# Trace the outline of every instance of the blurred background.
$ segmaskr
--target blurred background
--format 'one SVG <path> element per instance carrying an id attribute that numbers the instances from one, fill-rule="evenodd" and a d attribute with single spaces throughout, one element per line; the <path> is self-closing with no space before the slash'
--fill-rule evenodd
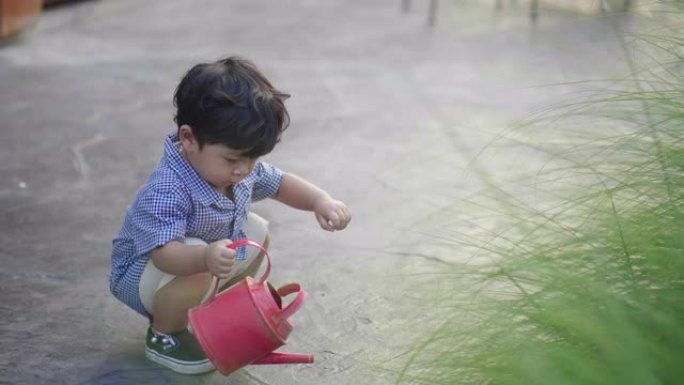
<path id="1" fill-rule="evenodd" d="M 606 99 L 605 92 L 629 91 L 640 60 L 629 47 L 640 33 L 663 32 L 680 18 L 660 1 L 638 0 L 288 0 L 275 2 L 263 0 L 88 0 L 76 1 L 0 0 L 0 262 L 0 384 L 322 384 L 462 383 L 483 377 L 431 367 L 420 355 L 449 320 L 480 316 L 462 304 L 478 302 L 472 291 L 483 276 L 474 269 L 501 257 L 488 241 L 517 226 L 521 217 L 534 218 L 587 189 L 579 172 L 569 178 L 580 188 L 563 196 L 551 187 L 539 188 L 541 171 L 570 151 L 603 138 L 625 129 L 625 124 L 598 123 L 594 113 L 566 125 L 557 123 L 573 112 Z M 127 206 L 161 156 L 164 136 L 174 130 L 172 96 L 178 81 L 192 65 L 238 54 L 254 61 L 277 88 L 293 95 L 287 102 L 292 122 L 278 147 L 265 160 L 317 183 L 350 206 L 354 218 L 348 230 L 330 234 L 319 229 L 312 215 L 265 201 L 252 208 L 271 222 L 274 284 L 299 281 L 311 296 L 294 318 L 296 328 L 283 350 L 316 354 L 314 365 L 250 366 L 226 378 L 216 373 L 194 377 L 175 374 L 144 359 L 145 320 L 116 301 L 107 290 L 111 241 L 120 227 Z M 431 354 L 461 354 L 452 339 Z M 661 46 L 671 53 L 682 47 L 677 39 Z M 606 163 L 599 158 L 585 157 L 581 165 Z M 520 244 L 507 232 L 510 244 Z"/>

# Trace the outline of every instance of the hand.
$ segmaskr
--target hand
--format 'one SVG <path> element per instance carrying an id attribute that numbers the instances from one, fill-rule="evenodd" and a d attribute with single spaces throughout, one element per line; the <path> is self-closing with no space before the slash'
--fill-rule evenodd
<path id="1" fill-rule="evenodd" d="M 222 240 L 216 241 L 206 246 L 204 252 L 204 262 L 209 272 L 221 279 L 225 279 L 229 278 L 234 262 L 236 255 L 236 251 L 227 247 L 227 246 L 233 242 L 227 238 Z"/>
<path id="2" fill-rule="evenodd" d="M 342 202 L 328 197 L 326 197 L 321 199 L 314 204 L 314 212 L 317 220 L 323 229 L 328 231 L 343 230 L 351 220 L 351 214 L 346 205 Z"/>

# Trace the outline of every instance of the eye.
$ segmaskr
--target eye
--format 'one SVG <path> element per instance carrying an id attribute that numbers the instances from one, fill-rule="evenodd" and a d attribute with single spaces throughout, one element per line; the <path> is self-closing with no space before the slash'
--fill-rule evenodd
<path id="1" fill-rule="evenodd" d="M 231 158 L 223 158 L 227 161 L 225 162 L 232 163 L 236 163 L 240 160 L 237 159 Z"/>

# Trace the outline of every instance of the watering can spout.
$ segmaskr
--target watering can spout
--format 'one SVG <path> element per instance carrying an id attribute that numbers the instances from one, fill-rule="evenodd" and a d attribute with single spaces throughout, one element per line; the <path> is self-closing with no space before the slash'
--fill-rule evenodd
<path id="1" fill-rule="evenodd" d="M 252 363 L 253 364 L 302 364 L 313 363 L 314 359 L 313 355 L 307 354 L 295 353 L 291 353 L 273 352 L 268 355 Z"/>

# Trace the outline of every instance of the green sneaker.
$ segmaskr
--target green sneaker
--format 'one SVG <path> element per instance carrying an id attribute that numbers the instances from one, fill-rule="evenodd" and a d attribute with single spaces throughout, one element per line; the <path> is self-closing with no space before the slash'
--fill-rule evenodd
<path id="1" fill-rule="evenodd" d="M 167 367 L 176 372 L 186 374 L 198 374 L 208 372 L 215 369 L 213 365 L 206 356 L 201 347 L 195 338 L 187 329 L 173 334 L 165 334 L 156 332 L 149 328 L 147 334 L 145 356 L 152 361 Z"/>

